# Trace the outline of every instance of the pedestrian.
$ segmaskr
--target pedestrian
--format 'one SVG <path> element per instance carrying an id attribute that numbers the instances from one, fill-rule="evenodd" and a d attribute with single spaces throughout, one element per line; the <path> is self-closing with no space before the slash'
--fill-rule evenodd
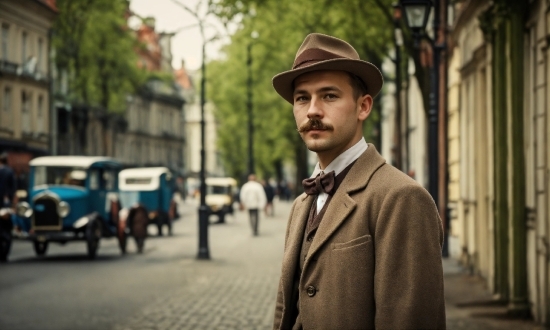
<path id="1" fill-rule="evenodd" d="M 271 185 L 268 180 L 263 180 L 262 183 L 266 197 L 266 203 L 264 211 L 265 211 L 266 216 L 274 216 L 274 207 L 273 203 L 275 194 L 275 189 Z"/>
<path id="2" fill-rule="evenodd" d="M 273 77 L 273 85 L 278 94 L 291 104 L 298 131 L 309 150 L 317 154 L 318 162 L 310 178 L 303 180 L 304 192 L 294 202 L 287 227 L 281 277 L 277 297 L 274 324 L 274 329 L 445 329 L 445 312 L 441 253 L 442 241 L 442 225 L 435 203 L 427 191 L 415 181 L 386 162 L 372 144 L 367 144 L 362 134 L 364 121 L 368 118 L 373 106 L 373 99 L 380 91 L 383 81 L 380 71 L 371 63 L 361 60 L 353 47 L 345 41 L 326 35 L 314 33 L 307 36 L 298 50 L 292 69 Z"/>
<path id="3" fill-rule="evenodd" d="M 16 190 L 16 181 L 14 173 L 11 167 L 8 166 L 8 154 L 4 151 L 0 156 L 0 208 L 5 207 L 14 207 L 14 203 Z"/>
<path id="4" fill-rule="evenodd" d="M 256 177 L 255 174 L 250 174 L 248 177 L 248 181 L 242 187 L 240 193 L 240 197 L 241 209 L 246 209 L 249 213 L 249 217 L 252 230 L 254 236 L 258 236 L 259 216 L 259 210 L 261 210 L 265 207 L 266 201 L 266 195 L 263 187 L 260 183 L 256 181 Z"/>

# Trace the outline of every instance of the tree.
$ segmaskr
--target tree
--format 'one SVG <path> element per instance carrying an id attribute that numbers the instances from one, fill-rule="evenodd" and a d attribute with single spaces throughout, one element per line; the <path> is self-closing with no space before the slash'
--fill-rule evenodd
<path id="1" fill-rule="evenodd" d="M 231 175 L 242 177 L 246 170 L 246 160 L 241 156 L 246 154 L 246 130 L 242 129 L 246 120 L 246 81 L 247 77 L 246 50 L 249 43 L 253 42 L 252 53 L 252 70 L 254 79 L 254 94 L 255 156 L 258 173 L 269 175 L 280 171 L 275 167 L 292 158 L 296 161 L 297 183 L 310 173 L 307 167 L 307 151 L 296 130 L 296 125 L 291 114 L 292 106 L 278 96 L 271 87 L 271 79 L 276 74 L 290 69 L 296 51 L 306 34 L 313 32 L 325 33 L 350 41 L 363 59 L 367 59 L 379 67 L 386 56 L 391 43 L 393 24 L 391 17 L 391 2 L 387 0 L 372 0 L 368 1 L 352 0 L 335 1 L 327 0 L 305 0 L 301 1 L 285 0 L 220 0 L 210 2 L 211 9 L 224 22 L 240 20 L 240 27 L 231 39 L 231 44 L 224 48 L 225 58 L 208 64 L 209 95 L 217 107 L 216 117 L 220 125 L 219 136 L 219 145 L 225 165 Z M 365 133 L 368 140 L 373 140 L 380 117 L 378 107 L 365 126 Z M 250 37 L 252 31 L 258 31 L 260 38 L 254 42 Z"/>
<path id="2" fill-rule="evenodd" d="M 137 56 L 134 50 L 139 46 L 133 32 L 126 26 L 126 16 L 128 12 L 128 0 L 57 0 L 59 15 L 54 23 L 54 36 L 52 42 L 56 55 L 55 59 L 58 69 L 67 72 L 70 79 L 70 87 L 69 96 L 72 101 L 78 103 L 83 103 L 89 106 L 99 106 L 114 112 L 122 112 L 125 108 L 126 96 L 134 91 L 144 81 L 145 75 L 137 67 Z"/>

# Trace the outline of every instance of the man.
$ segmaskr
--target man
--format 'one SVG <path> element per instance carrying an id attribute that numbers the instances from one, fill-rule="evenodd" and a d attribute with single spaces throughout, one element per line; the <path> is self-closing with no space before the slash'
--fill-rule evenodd
<path id="1" fill-rule="evenodd" d="M 264 211 L 265 211 L 266 216 L 274 216 L 274 205 L 273 203 L 275 195 L 275 190 L 271 184 L 269 183 L 269 179 L 261 181 L 264 188 L 264 191 L 266 195 L 266 199 L 267 199 Z"/>
<path id="2" fill-rule="evenodd" d="M 434 202 L 426 190 L 406 175 L 385 162 L 372 144 L 367 144 L 362 135 L 362 125 L 371 112 L 374 97 L 379 93 L 383 83 L 380 71 L 371 63 L 361 60 L 353 47 L 343 40 L 316 33 L 307 36 L 298 51 L 292 69 L 273 77 L 273 86 L 280 95 L 291 104 L 299 132 L 308 149 L 317 153 L 318 162 L 310 179 L 303 180 L 305 193 L 295 199 L 288 222 L 281 278 L 277 298 L 274 325 L 276 329 L 445 329 L 445 313 L 441 257 L 442 225 Z"/>
<path id="3" fill-rule="evenodd" d="M 12 169 L 8 165 L 8 156 L 6 152 L 3 152 L 0 156 L 0 207 L 13 207 L 14 200 L 16 191 L 16 182 L 14 173 Z"/>
<path id="4" fill-rule="evenodd" d="M 253 173 L 248 176 L 248 182 L 243 185 L 240 192 L 240 201 L 242 209 L 247 209 L 249 213 L 250 222 L 252 230 L 254 236 L 258 236 L 259 211 L 265 207 L 266 201 L 266 196 L 264 191 L 264 187 L 258 182 L 256 181 L 256 177 Z"/>

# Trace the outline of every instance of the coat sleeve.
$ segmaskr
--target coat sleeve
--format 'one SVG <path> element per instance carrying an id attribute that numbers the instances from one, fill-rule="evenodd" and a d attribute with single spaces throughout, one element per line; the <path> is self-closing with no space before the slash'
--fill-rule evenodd
<path id="1" fill-rule="evenodd" d="M 374 286 L 376 310 L 375 325 L 376 329 L 445 329 L 444 287 L 441 254 L 443 235 L 442 224 L 434 202 L 426 190 L 418 185 L 409 184 L 387 194 L 383 200 L 376 225 L 374 238 L 375 248 L 375 275 Z"/>

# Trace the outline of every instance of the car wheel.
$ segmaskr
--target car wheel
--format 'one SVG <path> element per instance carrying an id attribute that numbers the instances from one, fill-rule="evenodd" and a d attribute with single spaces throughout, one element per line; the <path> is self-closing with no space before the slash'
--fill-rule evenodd
<path id="1" fill-rule="evenodd" d="M 136 242 L 138 253 L 142 253 L 146 236 L 147 236 L 147 226 L 149 219 L 147 213 L 145 209 L 140 207 L 133 212 L 131 222 L 131 231 L 134 238 Z"/>
<path id="2" fill-rule="evenodd" d="M 101 225 L 97 219 L 89 222 L 86 228 L 86 235 L 87 251 L 89 259 L 93 259 L 96 257 L 99 246 L 99 242 L 101 237 Z"/>
<path id="3" fill-rule="evenodd" d="M 48 246 L 48 242 L 44 242 L 34 241 L 33 244 L 34 250 L 37 256 L 44 256 L 46 253 Z"/>
<path id="4" fill-rule="evenodd" d="M 10 233 L 0 233 L 0 262 L 6 262 L 10 251 L 12 242 L 11 235 Z"/>
<path id="5" fill-rule="evenodd" d="M 225 223 L 225 212 L 221 211 L 223 212 L 220 212 L 218 217 L 219 219 L 218 218 L 218 223 Z"/>

